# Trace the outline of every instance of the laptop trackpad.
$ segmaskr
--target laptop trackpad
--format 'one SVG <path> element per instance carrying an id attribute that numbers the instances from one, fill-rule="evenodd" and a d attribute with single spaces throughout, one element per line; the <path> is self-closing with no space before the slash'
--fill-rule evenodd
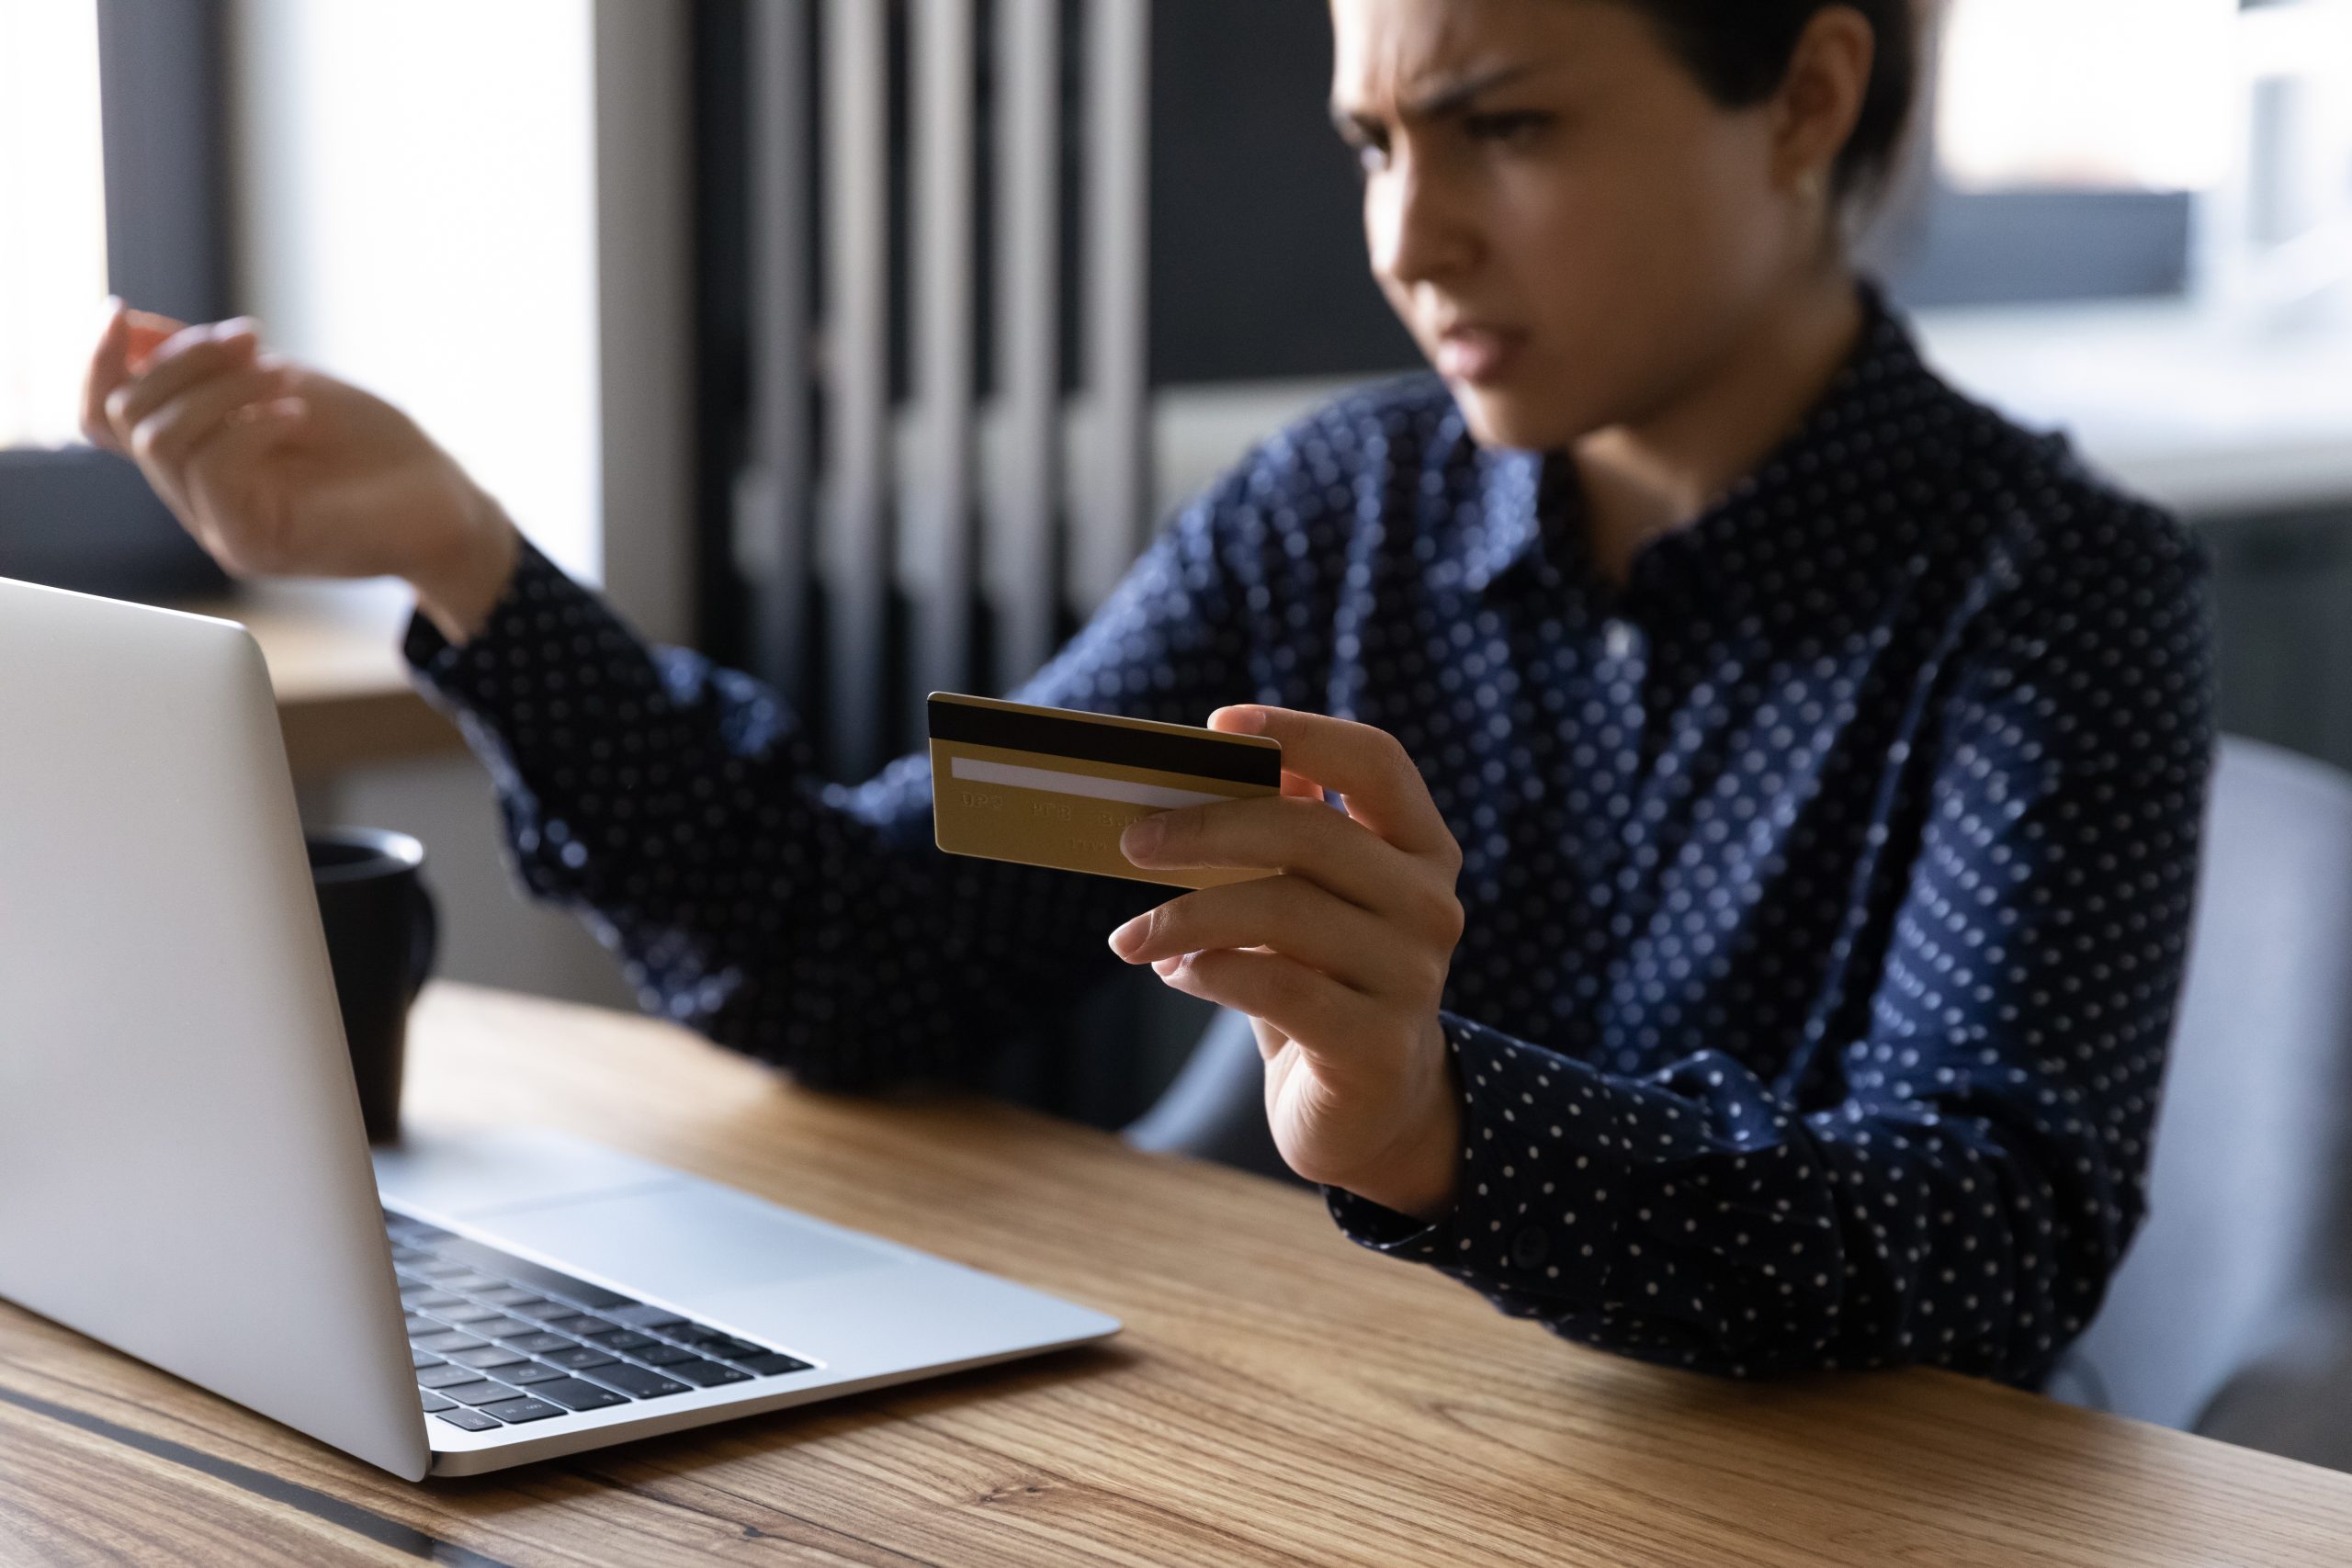
<path id="1" fill-rule="evenodd" d="M 898 1255 L 797 1221 L 759 1200 L 722 1188 L 686 1181 L 672 1186 L 501 1213 L 477 1221 L 512 1242 L 625 1285 L 674 1300 L 724 1289 L 791 1282 L 898 1262 Z"/>

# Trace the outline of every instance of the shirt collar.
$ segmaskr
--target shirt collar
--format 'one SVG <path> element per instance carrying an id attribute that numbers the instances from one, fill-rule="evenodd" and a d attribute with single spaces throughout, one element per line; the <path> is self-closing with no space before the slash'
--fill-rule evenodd
<path id="1" fill-rule="evenodd" d="M 1708 536 L 1773 515 L 1770 502 L 1804 474 L 1843 459 L 1847 434 L 1873 419 L 1884 419 L 1891 400 L 1912 400 L 1942 386 L 1926 366 L 1910 333 L 1871 281 L 1858 282 L 1864 322 L 1848 359 L 1797 429 L 1704 513 L 1667 537 L 1679 550 L 1702 550 Z M 1465 586 L 1477 591 L 1536 564 L 1568 571 L 1587 558 L 1580 534 L 1581 494 L 1568 453 L 1481 448 L 1482 525 L 1465 543 L 1461 576 Z"/>

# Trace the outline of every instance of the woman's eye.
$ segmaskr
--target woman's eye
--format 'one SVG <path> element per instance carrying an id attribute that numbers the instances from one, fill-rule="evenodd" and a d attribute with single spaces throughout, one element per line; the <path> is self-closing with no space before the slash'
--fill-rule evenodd
<path id="1" fill-rule="evenodd" d="M 1465 130 L 1475 141 L 1509 145 L 1523 143 L 1550 125 L 1550 115 L 1533 111 L 1510 111 L 1474 114 L 1466 117 L 1463 122 Z"/>

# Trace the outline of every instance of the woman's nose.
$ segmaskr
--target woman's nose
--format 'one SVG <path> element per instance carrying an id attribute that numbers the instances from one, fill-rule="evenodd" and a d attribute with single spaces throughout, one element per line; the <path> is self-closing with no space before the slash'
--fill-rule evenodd
<path id="1" fill-rule="evenodd" d="M 1402 158 L 1374 178 L 1366 192 L 1366 221 L 1373 269 L 1378 277 L 1407 286 L 1445 279 L 1474 265 L 1477 252 L 1476 232 L 1439 172 L 1411 159 Z"/>

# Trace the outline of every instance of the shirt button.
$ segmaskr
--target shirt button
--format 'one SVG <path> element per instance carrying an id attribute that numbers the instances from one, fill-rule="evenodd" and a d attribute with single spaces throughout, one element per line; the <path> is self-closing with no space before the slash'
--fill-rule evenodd
<path id="1" fill-rule="evenodd" d="M 1634 646 L 1636 636 L 1634 628 L 1626 621 L 1612 617 L 1606 622 L 1604 628 L 1604 641 L 1608 656 L 1613 660 L 1623 660 L 1631 654 Z"/>
<path id="2" fill-rule="evenodd" d="M 1548 1236 L 1543 1229 L 1532 1226 L 1519 1230 L 1513 1241 L 1511 1257 L 1515 1266 L 1523 1269 L 1532 1269 L 1540 1266 L 1548 1255 Z"/>

